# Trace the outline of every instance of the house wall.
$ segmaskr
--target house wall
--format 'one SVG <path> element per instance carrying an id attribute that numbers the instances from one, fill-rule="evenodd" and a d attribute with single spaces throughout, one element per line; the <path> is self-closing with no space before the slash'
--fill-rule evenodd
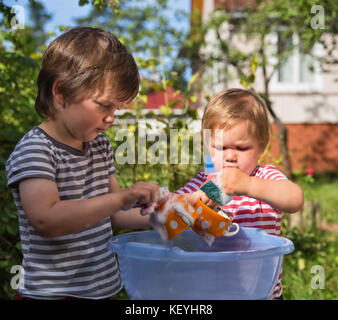
<path id="1" fill-rule="evenodd" d="M 286 124 L 288 132 L 287 146 L 290 153 L 291 166 L 293 170 L 299 170 L 305 173 L 309 168 L 313 168 L 317 172 L 338 172 L 338 128 L 337 124 L 319 123 L 317 124 Z M 273 134 L 270 140 L 271 146 L 270 153 L 274 158 L 278 158 L 279 154 L 278 141 L 276 137 L 277 133 L 276 125 L 272 124 L 272 130 Z M 265 162 L 271 162 L 271 158 L 265 157 Z"/>

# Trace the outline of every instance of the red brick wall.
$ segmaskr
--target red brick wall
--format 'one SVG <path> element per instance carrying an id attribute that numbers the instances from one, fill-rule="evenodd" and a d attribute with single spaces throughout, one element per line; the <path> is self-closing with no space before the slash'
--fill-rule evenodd
<path id="1" fill-rule="evenodd" d="M 292 170 L 301 170 L 305 173 L 308 168 L 313 168 L 317 172 L 329 171 L 332 172 L 338 172 L 338 124 L 286 124 L 288 131 L 288 138 L 287 143 L 291 162 Z M 276 137 L 277 129 L 273 123 L 272 128 L 271 149 L 271 153 L 276 159 L 279 155 L 279 150 L 277 136 Z"/>

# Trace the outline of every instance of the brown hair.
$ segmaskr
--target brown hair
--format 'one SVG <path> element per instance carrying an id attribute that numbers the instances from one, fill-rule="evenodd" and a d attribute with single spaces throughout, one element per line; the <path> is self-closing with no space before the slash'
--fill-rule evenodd
<path id="1" fill-rule="evenodd" d="M 208 103 L 202 119 L 202 129 L 215 129 L 216 126 L 220 129 L 229 129 L 239 122 L 244 121 L 248 124 L 248 130 L 257 140 L 261 148 L 264 149 L 269 141 L 270 133 L 270 127 L 266 104 L 264 100 L 252 91 L 238 88 L 233 88 L 221 92 L 212 98 Z"/>
<path id="2" fill-rule="evenodd" d="M 53 118 L 56 111 L 54 106 L 52 88 L 56 79 L 59 79 L 58 91 L 63 97 L 65 101 L 71 101 L 75 99 L 86 98 L 98 90 L 102 93 L 105 88 L 109 89 L 109 93 L 113 94 L 115 99 L 121 102 L 130 101 L 138 94 L 140 80 L 138 69 L 134 59 L 123 44 L 112 34 L 97 28 L 83 27 L 76 27 L 66 32 L 51 42 L 44 54 L 41 69 L 37 80 L 38 90 L 35 106 L 37 113 L 44 118 Z"/>

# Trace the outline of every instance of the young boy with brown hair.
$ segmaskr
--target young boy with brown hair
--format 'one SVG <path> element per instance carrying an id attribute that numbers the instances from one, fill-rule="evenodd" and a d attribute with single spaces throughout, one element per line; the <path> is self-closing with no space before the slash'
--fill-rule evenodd
<path id="1" fill-rule="evenodd" d="M 19 297 L 41 299 L 62 299 L 69 297 L 96 299 L 107 298 L 118 292 L 122 286 L 116 259 L 107 248 L 107 241 L 112 235 L 111 222 L 115 227 L 126 228 L 141 228 L 149 226 L 149 217 L 140 215 L 140 209 L 132 209 L 136 204 L 147 205 L 158 201 L 161 189 L 154 183 L 138 182 L 122 191 L 115 176 L 116 170 L 113 163 L 113 151 L 108 138 L 101 133 L 113 124 L 115 110 L 133 100 L 139 90 L 139 72 L 133 57 L 115 36 L 98 28 L 78 27 L 66 32 L 54 40 L 44 53 L 42 65 L 38 79 L 38 92 L 35 105 L 37 112 L 45 119 L 40 125 L 31 129 L 18 143 L 6 164 L 8 183 L 18 210 L 23 259 L 20 285 L 18 291 Z"/>
<path id="2" fill-rule="evenodd" d="M 269 234 L 280 235 L 282 212 L 292 213 L 298 211 L 303 205 L 303 194 L 301 188 L 290 180 L 272 165 L 258 166 L 258 161 L 264 150 L 269 140 L 270 127 L 267 110 L 265 103 L 259 96 L 251 91 L 237 88 L 223 91 L 212 98 L 205 109 L 202 121 L 202 130 L 211 130 L 210 155 L 216 171 L 221 172 L 223 188 L 226 194 L 233 197 L 222 209 L 233 217 L 233 222 L 245 227 L 253 227 L 263 229 Z M 189 193 L 197 191 L 202 184 L 207 180 L 207 176 L 204 172 L 201 172 L 176 193 Z M 281 272 L 273 293 L 273 298 L 280 298 L 282 294 Z"/>

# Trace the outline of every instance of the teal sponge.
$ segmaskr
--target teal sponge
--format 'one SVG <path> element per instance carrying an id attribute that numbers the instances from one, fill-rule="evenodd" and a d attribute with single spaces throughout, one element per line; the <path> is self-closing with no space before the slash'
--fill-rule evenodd
<path id="1" fill-rule="evenodd" d="M 215 183 L 211 180 L 210 180 L 200 187 L 200 189 L 206 193 L 209 197 L 210 198 L 220 205 L 223 206 L 232 199 L 231 198 L 231 197 L 226 194 L 225 193 L 222 188 L 219 188 L 216 183 Z"/>

